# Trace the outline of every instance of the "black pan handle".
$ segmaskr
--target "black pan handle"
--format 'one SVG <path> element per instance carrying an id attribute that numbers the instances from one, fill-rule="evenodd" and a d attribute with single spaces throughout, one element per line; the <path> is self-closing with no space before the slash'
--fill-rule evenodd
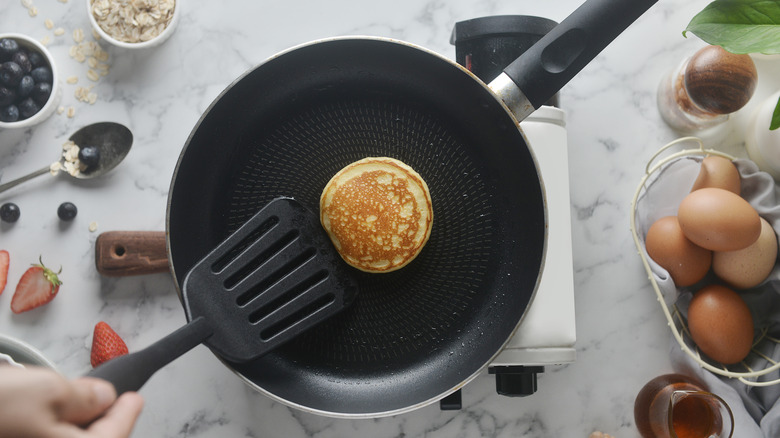
<path id="1" fill-rule="evenodd" d="M 100 378 L 111 382 L 114 386 L 118 395 L 128 391 L 138 391 L 155 372 L 201 343 L 210 336 L 213 332 L 204 317 L 199 317 L 151 345 L 142 350 L 115 358 L 102 364 L 90 372 L 85 376 Z"/>
<path id="2" fill-rule="evenodd" d="M 554 28 L 506 68 L 502 74 L 490 83 L 490 88 L 500 96 L 513 112 L 518 120 L 522 120 L 554 95 L 578 73 L 621 33 L 658 0 L 588 0 Z"/>

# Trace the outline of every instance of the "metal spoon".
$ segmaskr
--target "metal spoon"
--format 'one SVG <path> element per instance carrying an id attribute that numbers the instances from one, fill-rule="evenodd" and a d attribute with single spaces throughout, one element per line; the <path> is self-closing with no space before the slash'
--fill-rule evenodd
<path id="1" fill-rule="evenodd" d="M 99 163 L 73 176 L 67 172 L 62 172 L 77 179 L 90 179 L 103 175 L 118 165 L 128 153 L 132 145 L 133 137 L 129 129 L 123 125 L 112 122 L 100 122 L 82 127 L 68 139 L 80 147 L 93 146 L 99 149 L 100 154 Z M 50 165 L 27 175 L 0 185 L 0 193 L 36 177 L 50 172 Z M 60 163 L 64 163 L 64 158 L 60 158 Z"/>

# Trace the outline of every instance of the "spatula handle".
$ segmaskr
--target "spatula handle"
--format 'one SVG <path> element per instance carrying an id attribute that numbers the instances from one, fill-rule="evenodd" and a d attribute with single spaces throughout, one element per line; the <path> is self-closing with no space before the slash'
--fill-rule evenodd
<path id="1" fill-rule="evenodd" d="M 198 317 L 186 325 L 144 349 L 136 352 L 118 357 L 104 363 L 88 373 L 86 377 L 95 377 L 105 379 L 114 385 L 118 395 L 128 391 L 138 391 L 155 372 L 201 343 L 213 333 L 205 318 Z"/>

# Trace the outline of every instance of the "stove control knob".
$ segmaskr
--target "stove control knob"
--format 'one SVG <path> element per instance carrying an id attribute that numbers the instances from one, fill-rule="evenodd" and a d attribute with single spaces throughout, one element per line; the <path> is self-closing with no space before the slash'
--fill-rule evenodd
<path id="1" fill-rule="evenodd" d="M 493 366 L 489 367 L 489 374 L 495 374 L 496 380 L 496 390 L 498 394 L 511 397 L 522 397 L 531 395 L 535 393 L 537 389 L 537 374 L 544 372 L 544 366 Z"/>

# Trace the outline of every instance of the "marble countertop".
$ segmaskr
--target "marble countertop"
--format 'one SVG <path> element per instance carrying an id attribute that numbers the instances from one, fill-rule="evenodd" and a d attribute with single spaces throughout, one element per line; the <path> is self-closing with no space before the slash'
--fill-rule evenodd
<path id="1" fill-rule="evenodd" d="M 124 163 L 103 178 L 86 182 L 46 175 L 0 195 L 0 202 L 15 201 L 22 213 L 17 224 L 0 223 L 0 247 L 11 252 L 10 282 L 0 300 L 0 333 L 20 338 L 40 349 L 66 375 L 76 377 L 88 371 L 92 328 L 100 319 L 109 322 L 133 349 L 142 348 L 185 322 L 171 276 L 162 274 L 117 279 L 101 277 L 94 268 L 94 242 L 99 233 L 111 230 L 164 230 L 168 187 L 179 153 L 195 123 L 214 98 L 240 74 L 281 50 L 315 39 L 340 35 L 376 35 L 409 41 L 454 58 L 449 39 L 454 22 L 482 16 L 509 14 L 537 15 L 561 22 L 581 1 L 482 0 L 363 2 L 344 0 L 320 2 L 181 1 L 182 17 L 172 37 L 160 47 L 137 53 L 108 48 L 110 72 L 95 83 L 87 78 L 88 67 L 68 55 L 74 29 L 90 30 L 83 0 L 32 0 L 39 13 L 33 18 L 20 0 L 0 3 L 0 31 L 25 33 L 39 39 L 47 38 L 63 78 L 76 75 L 79 84 L 63 84 L 62 106 L 66 109 L 35 128 L 0 132 L 0 169 L 3 183 L 57 160 L 61 144 L 80 126 L 109 119 L 130 126 L 136 141 Z M 299 411 L 277 403 L 249 388 L 202 346 L 157 373 L 141 391 L 147 403 L 133 436 L 245 437 L 586 437 L 597 429 L 621 438 L 638 437 L 633 418 L 633 401 L 640 388 L 651 378 L 672 371 L 669 356 L 671 336 L 641 264 L 629 231 L 630 202 L 648 160 L 659 147 L 680 136 L 665 126 L 656 109 L 656 88 L 663 74 L 705 44 L 695 37 L 683 38 L 681 31 L 708 0 L 661 0 L 560 91 L 562 108 L 567 112 L 577 338 L 577 362 L 548 368 L 539 377 L 537 394 L 521 399 L 496 395 L 493 377 L 484 372 L 463 389 L 463 410 L 442 412 L 436 404 L 406 414 L 371 420 L 332 419 Z M 16 316 L 8 308 L 15 284 L 28 265 L 40 257 L 53 268 L 62 267 L 60 296 L 47 306 Z M 745 156 L 739 122 L 728 135 L 707 146 Z M 780 87 L 761 74 L 756 95 L 744 112 Z M 66 200 L 75 203 L 80 211 L 72 223 L 57 219 L 57 206 Z M 74 95 L 77 86 L 88 87 L 98 96 L 94 104 L 79 102 Z M 757 58 L 759 72 L 771 62 Z M 51 19 L 55 26 L 48 30 L 44 20 Z"/>

